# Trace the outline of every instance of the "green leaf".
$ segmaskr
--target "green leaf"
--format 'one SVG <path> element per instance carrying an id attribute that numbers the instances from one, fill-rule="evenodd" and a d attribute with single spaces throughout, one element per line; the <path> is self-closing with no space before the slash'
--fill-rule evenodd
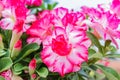
<path id="1" fill-rule="evenodd" d="M 35 59 L 37 60 L 37 64 L 43 63 L 42 62 L 42 61 L 40 57 L 40 54 L 39 53 L 35 55 Z"/>
<path id="2" fill-rule="evenodd" d="M 17 62 L 14 66 L 14 70 L 17 71 L 21 71 L 28 68 L 27 66 L 23 66 L 22 64 L 18 63 Z"/>
<path id="3" fill-rule="evenodd" d="M 6 80 L 1 76 L 0 76 L 0 80 Z"/>
<path id="4" fill-rule="evenodd" d="M 14 63 L 18 62 L 24 58 L 29 55 L 33 52 L 39 49 L 40 46 L 36 43 L 31 43 L 33 44 L 29 44 L 24 47 L 19 54 L 14 61 Z"/>
<path id="5" fill-rule="evenodd" d="M 2 49 L 0 49 L 0 57 L 5 55 L 6 53 L 7 52 Z"/>
<path id="6" fill-rule="evenodd" d="M 54 2 L 52 6 L 54 9 L 58 3 L 56 2 Z"/>
<path id="7" fill-rule="evenodd" d="M 88 57 L 90 58 L 88 59 L 95 58 L 101 59 L 103 57 L 101 53 L 96 53 L 94 54 Z"/>
<path id="8" fill-rule="evenodd" d="M 47 4 L 43 3 L 42 4 L 39 8 L 43 9 L 41 10 L 46 10 L 47 8 L 46 9 L 46 5 Z"/>
<path id="9" fill-rule="evenodd" d="M 103 53 L 103 50 L 101 45 L 99 41 L 91 32 L 87 32 L 87 36 L 91 39 L 92 43 L 98 48 L 101 53 Z"/>
<path id="10" fill-rule="evenodd" d="M 106 57 L 113 58 L 120 58 L 120 54 L 107 54 Z"/>
<path id="11" fill-rule="evenodd" d="M 13 72 L 15 75 L 19 75 L 23 72 L 21 71 L 17 71 L 13 70 Z"/>
<path id="12" fill-rule="evenodd" d="M 110 45 L 109 48 L 110 51 L 112 52 L 116 52 L 117 48 L 116 50 L 115 46 Z"/>
<path id="13" fill-rule="evenodd" d="M 94 65 L 101 70 L 102 70 L 102 71 L 109 80 L 120 80 L 120 77 L 118 73 L 113 69 L 109 67 L 106 67 L 102 65 Z"/>
<path id="14" fill-rule="evenodd" d="M 45 67 L 43 67 L 38 70 L 36 70 L 36 71 L 40 77 L 46 78 L 48 76 L 48 72 L 49 73 L 47 68 Z"/>
<path id="15" fill-rule="evenodd" d="M 13 64 L 11 59 L 8 57 L 4 57 L 0 59 L 0 72 L 1 72 L 10 68 L 12 65 Z"/>
<path id="16" fill-rule="evenodd" d="M 84 80 L 81 75 L 80 75 L 77 73 L 76 73 L 69 78 L 71 80 Z"/>
<path id="17" fill-rule="evenodd" d="M 89 47 L 88 52 L 91 54 L 93 54 L 97 52 L 93 49 L 90 49 Z"/>
<path id="18" fill-rule="evenodd" d="M 2 35 L 3 39 L 3 40 L 5 48 L 8 48 L 9 46 L 9 45 L 11 38 L 12 34 L 12 30 L 2 30 L 1 28 L 0 32 L 3 36 Z"/>
<path id="19" fill-rule="evenodd" d="M 55 8 L 54 7 L 59 3 L 56 2 L 52 4 L 49 4 L 47 5 L 47 9 L 51 10 Z"/>
<path id="20" fill-rule="evenodd" d="M 48 4 L 48 7 L 46 7 L 50 10 L 52 10 L 53 9 L 52 4 Z"/>
<path id="21" fill-rule="evenodd" d="M 95 73 L 96 80 L 104 80 L 105 76 L 105 74 L 100 74 L 96 72 Z"/>

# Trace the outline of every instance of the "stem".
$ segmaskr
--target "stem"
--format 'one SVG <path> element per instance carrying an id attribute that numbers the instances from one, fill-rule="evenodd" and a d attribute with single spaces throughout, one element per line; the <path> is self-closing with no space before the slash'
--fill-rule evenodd
<path id="1" fill-rule="evenodd" d="M 30 80 L 35 80 L 31 77 L 33 76 L 30 76 Z"/>
<path id="2" fill-rule="evenodd" d="M 39 75 L 35 80 L 39 80 L 40 79 Z"/>

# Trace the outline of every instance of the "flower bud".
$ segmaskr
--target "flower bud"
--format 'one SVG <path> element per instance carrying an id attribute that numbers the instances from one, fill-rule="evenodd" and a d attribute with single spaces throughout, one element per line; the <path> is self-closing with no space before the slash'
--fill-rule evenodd
<path id="1" fill-rule="evenodd" d="M 36 74 L 32 74 L 31 78 L 32 77 L 34 80 L 36 78 Z"/>
<path id="2" fill-rule="evenodd" d="M 36 59 L 33 58 L 30 62 L 29 65 L 29 73 L 31 76 L 34 72 L 36 68 Z"/>
<path id="3" fill-rule="evenodd" d="M 3 49 L 4 47 L 3 41 L 2 40 L 2 36 L 0 34 L 0 49 Z"/>
<path id="4" fill-rule="evenodd" d="M 15 44 L 12 51 L 11 56 L 13 59 L 17 56 L 18 56 L 19 52 L 21 51 L 22 45 L 22 41 L 20 40 L 18 40 Z"/>

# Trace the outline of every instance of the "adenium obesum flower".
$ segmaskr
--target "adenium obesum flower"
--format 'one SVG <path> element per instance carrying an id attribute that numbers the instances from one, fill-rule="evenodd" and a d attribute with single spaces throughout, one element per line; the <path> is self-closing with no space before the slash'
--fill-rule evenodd
<path id="1" fill-rule="evenodd" d="M 54 28 L 52 20 L 53 20 L 54 16 L 51 14 L 47 14 L 43 16 L 39 19 L 33 22 L 31 26 L 27 31 L 27 33 L 29 36 L 28 40 L 26 41 L 29 43 L 34 43 L 35 42 L 39 44 L 45 40 L 43 39 L 45 39 L 52 34 L 53 28 Z"/>
<path id="2" fill-rule="evenodd" d="M 26 4 L 30 6 L 40 6 L 42 4 L 42 0 L 26 0 Z"/>
<path id="3" fill-rule="evenodd" d="M 43 62 L 48 66 L 49 70 L 53 72 L 57 72 L 60 73 L 61 76 L 63 76 L 67 73 L 74 72 L 80 70 L 82 62 L 87 61 L 88 57 L 88 51 L 87 51 L 90 44 L 90 43 L 88 39 L 85 35 L 86 35 L 83 30 L 79 31 L 75 30 L 71 30 L 67 32 L 68 31 L 62 28 L 58 27 L 59 28 L 56 28 L 53 35 L 50 43 L 48 42 L 50 44 L 45 44 L 42 52 L 41 53 L 41 57 Z M 89 44 L 85 44 L 87 41 Z M 47 40 L 49 41 L 48 38 Z M 69 25 L 68 27 L 70 27 Z"/>
<path id="4" fill-rule="evenodd" d="M 50 11 L 48 10 L 46 10 L 41 13 L 39 13 L 38 20 L 34 21 L 31 27 L 27 30 L 27 35 L 28 33 L 29 37 L 27 41 L 29 43 L 33 43 L 35 42 L 39 44 L 42 42 L 43 44 L 43 50 L 41 53 L 41 57 L 43 62 L 48 66 L 49 70 L 53 72 L 57 72 L 60 73 L 61 76 L 63 76 L 67 73 L 74 72 L 80 70 L 80 65 L 81 67 L 82 62 L 87 61 L 88 57 L 88 50 L 87 52 L 89 45 L 90 47 L 91 42 L 90 41 L 87 37 L 86 33 L 87 27 L 82 22 L 84 21 L 85 17 L 82 13 L 76 12 L 78 13 L 73 12 L 69 12 L 68 9 L 64 8 L 61 7 Z"/>
<path id="5" fill-rule="evenodd" d="M 5 77 L 5 80 L 11 80 L 12 74 L 11 70 L 7 70 L 5 71 L 0 73 L 0 77 L 1 75 L 4 79 Z"/>
<path id="6" fill-rule="evenodd" d="M 110 9 L 118 16 L 120 17 L 120 0 L 112 0 L 112 4 L 110 5 Z"/>
<path id="7" fill-rule="evenodd" d="M 85 11 L 85 13 L 88 17 L 89 15 L 88 19 L 89 23 L 87 23 L 95 32 L 96 34 L 97 32 L 97 36 L 98 36 L 105 40 L 109 40 L 108 39 L 112 41 L 116 46 L 118 49 L 118 45 L 116 41 L 116 38 L 120 38 L 120 32 L 118 28 L 119 27 L 120 19 L 118 19 L 118 18 L 115 14 L 111 14 L 110 11 L 106 11 L 106 12 L 98 10 L 94 8 L 83 7 L 83 11 Z"/>
<path id="8" fill-rule="evenodd" d="M 0 27 L 5 30 L 7 29 L 8 30 L 13 30 L 12 33 L 12 37 L 10 43 L 10 50 L 12 51 L 14 45 L 20 38 L 23 32 L 25 32 L 29 27 L 28 23 L 30 23 L 35 20 L 36 20 L 34 15 L 30 14 L 30 10 L 26 8 L 25 1 L 23 0 L 9 0 L 7 1 L 3 1 L 4 7 L 4 9 L 2 11 L 2 17 L 3 17 L 0 22 Z M 7 4 L 9 5 L 4 5 Z"/>
<path id="9" fill-rule="evenodd" d="M 32 13 L 31 15 L 31 11 L 26 7 L 25 2 L 24 0 L 9 0 L 7 1 L 8 0 L 0 2 L 4 4 L 4 8 L 1 13 L 2 13 L 2 17 L 3 17 L 0 22 L 0 25 L 2 29 L 14 30 L 12 29 L 14 29 L 16 24 L 18 24 L 18 23 L 23 21 L 23 25 L 21 29 L 21 31 L 27 31 L 25 29 L 27 25 L 28 28 L 28 23 L 30 23 L 35 20 L 36 20 L 36 18 Z M 20 28 L 18 26 L 15 28 Z"/>
<path id="10" fill-rule="evenodd" d="M 3 8 L 4 10 L 4 6 L 1 0 L 0 2 L 0 17 L 1 19 Z"/>
<path id="11" fill-rule="evenodd" d="M 82 62 L 87 61 L 88 59 L 88 47 L 89 47 L 91 43 L 89 39 L 87 38 L 86 33 L 87 27 L 84 25 L 77 24 L 78 21 L 80 17 L 77 16 L 70 12 L 66 12 L 65 14 L 60 13 L 59 14 L 58 16 L 55 14 L 58 14 L 56 10 L 56 13 L 54 11 L 55 18 L 53 19 L 54 23 L 54 28 L 51 36 L 48 37 L 44 40 L 43 45 L 43 49 L 41 53 L 41 57 L 43 62 L 44 63 L 48 66 L 49 70 L 53 72 L 57 72 L 62 76 L 63 76 L 67 73 L 74 72 L 80 70 Z M 68 18 L 70 17 L 66 15 L 70 15 L 75 18 L 74 19 Z M 62 11 L 62 9 L 65 10 L 64 8 L 60 8 Z M 57 10 L 59 9 L 55 9 Z M 61 16 L 59 15 L 61 14 Z M 65 16 L 62 16 L 63 15 Z M 79 22 L 80 24 L 80 21 Z"/>

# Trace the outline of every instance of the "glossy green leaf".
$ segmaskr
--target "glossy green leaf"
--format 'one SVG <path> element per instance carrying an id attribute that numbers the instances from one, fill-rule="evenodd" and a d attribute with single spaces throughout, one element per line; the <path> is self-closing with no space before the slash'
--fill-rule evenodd
<path id="1" fill-rule="evenodd" d="M 52 4 L 48 4 L 48 9 L 51 10 L 53 9 Z"/>
<path id="2" fill-rule="evenodd" d="M 99 41 L 91 32 L 87 32 L 87 36 L 91 39 L 92 43 L 98 48 L 101 53 L 103 53 L 103 50 L 101 45 Z"/>
<path id="3" fill-rule="evenodd" d="M 89 55 L 90 56 L 96 53 L 97 52 L 93 49 L 88 48 L 90 49 L 88 49 Z"/>
<path id="4" fill-rule="evenodd" d="M 29 55 L 33 52 L 39 49 L 40 46 L 36 43 L 31 43 L 33 44 L 29 44 L 24 47 L 19 54 L 14 61 L 14 63 L 18 62 L 24 58 Z"/>
<path id="5" fill-rule="evenodd" d="M 56 7 L 58 3 L 56 2 L 54 2 L 52 6 L 54 9 Z"/>
<path id="6" fill-rule="evenodd" d="M 13 69 L 13 73 L 16 75 L 19 75 L 23 72 L 21 71 L 14 71 Z"/>
<path id="7" fill-rule="evenodd" d="M 90 58 L 88 59 L 95 58 L 101 59 L 103 57 L 101 53 L 96 53 L 94 54 L 88 57 Z"/>
<path id="8" fill-rule="evenodd" d="M 0 76 L 0 80 L 6 80 L 1 76 Z"/>
<path id="9" fill-rule="evenodd" d="M 37 60 L 37 64 L 43 63 L 42 62 L 42 61 L 40 57 L 40 54 L 39 53 L 35 55 L 35 59 Z"/>
<path id="10" fill-rule="evenodd" d="M 48 9 L 46 8 L 46 4 L 45 3 L 41 3 L 43 4 L 39 7 L 43 10 L 44 10 Z"/>
<path id="11" fill-rule="evenodd" d="M 0 59 L 0 72 L 1 72 L 10 68 L 12 65 L 13 64 L 11 59 L 8 57 L 4 57 Z"/>
<path id="12" fill-rule="evenodd" d="M 3 36 L 2 35 L 4 43 L 4 47 L 7 48 L 9 47 L 9 45 L 11 38 L 12 34 L 12 30 L 3 30 L 1 31 Z"/>
<path id="13" fill-rule="evenodd" d="M 116 46 L 111 45 L 107 48 L 109 48 L 109 51 L 113 52 L 112 53 L 117 51 L 118 50 L 114 47 Z"/>
<path id="14" fill-rule="evenodd" d="M 120 80 L 120 77 L 118 73 L 114 70 L 112 68 L 101 65 L 94 65 L 101 70 L 109 80 Z"/>
<path id="15" fill-rule="evenodd" d="M 48 76 L 48 72 L 49 73 L 47 68 L 45 67 L 43 67 L 38 70 L 36 70 L 36 71 L 40 77 L 46 78 Z"/>
<path id="16" fill-rule="evenodd" d="M 21 71 L 28 68 L 27 66 L 23 66 L 22 64 L 18 63 L 17 62 L 14 66 L 14 70 L 17 71 Z"/>
<path id="17" fill-rule="evenodd" d="M 0 57 L 5 55 L 6 53 L 7 52 L 2 49 L 0 49 Z"/>
<path id="18" fill-rule="evenodd" d="M 52 4 L 48 4 L 48 7 L 46 7 L 50 10 L 54 9 L 54 7 L 59 3 L 56 2 Z"/>
<path id="19" fill-rule="evenodd" d="M 96 80 L 104 80 L 105 76 L 105 74 L 101 74 L 96 72 L 95 73 Z"/>
<path id="20" fill-rule="evenodd" d="M 120 54 L 107 54 L 106 57 L 113 58 L 120 58 Z"/>

